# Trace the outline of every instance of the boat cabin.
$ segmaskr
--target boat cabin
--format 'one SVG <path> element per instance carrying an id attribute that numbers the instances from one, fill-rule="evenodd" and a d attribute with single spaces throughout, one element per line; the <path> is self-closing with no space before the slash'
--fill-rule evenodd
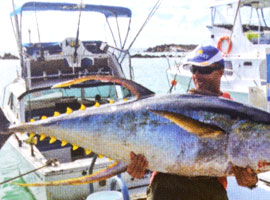
<path id="1" fill-rule="evenodd" d="M 49 42 L 39 39 L 33 43 L 29 32 L 29 42 L 24 42 L 22 33 L 25 33 L 21 20 L 24 13 L 31 12 L 38 16 L 37 11 L 45 11 L 65 13 L 83 13 L 97 13 L 104 17 L 109 27 L 111 28 L 109 21 L 110 17 L 117 20 L 121 17 L 131 19 L 131 12 L 129 8 L 111 6 L 82 4 L 39 2 L 29 2 L 24 4 L 10 14 L 17 36 L 21 65 L 21 75 L 11 83 L 5 87 L 3 97 L 2 108 L 5 115 L 11 123 L 29 122 L 31 120 L 39 120 L 45 117 L 49 117 L 53 116 L 57 113 L 62 114 L 80 109 L 82 106 L 87 108 L 97 104 L 102 105 L 114 101 L 122 100 L 133 96 L 131 92 L 122 86 L 108 82 L 94 81 L 89 81 L 68 87 L 52 89 L 52 86 L 59 83 L 91 75 L 109 75 L 124 78 L 126 77 L 122 66 L 123 58 L 129 57 L 129 53 L 124 49 L 124 43 L 120 46 L 113 46 L 101 40 L 81 40 L 79 36 L 80 26 L 72 27 L 77 29 L 77 37 L 67 37 L 58 42 Z M 39 141 L 39 136 L 36 136 L 39 142 L 35 145 L 45 156 L 53 152 L 57 159 L 61 162 L 70 162 L 80 157 L 86 156 L 83 150 L 70 151 L 73 146 L 69 145 L 62 147 L 60 141 L 50 144 L 50 138 Z M 70 148 L 62 153 L 54 153 L 60 151 L 64 148 Z M 129 67 L 131 67 L 130 59 L 127 58 Z M 112 31 L 112 38 L 116 39 Z M 94 31 L 88 28 L 89 33 Z M 37 31 L 39 36 L 39 26 Z M 58 28 L 62 27 L 61 23 Z M 78 20 L 80 23 L 80 16 Z"/>

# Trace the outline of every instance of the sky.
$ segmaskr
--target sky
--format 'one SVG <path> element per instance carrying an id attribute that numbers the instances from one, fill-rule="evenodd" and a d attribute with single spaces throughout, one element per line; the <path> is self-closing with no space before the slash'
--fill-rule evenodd
<path id="1" fill-rule="evenodd" d="M 199 44 L 203 38 L 209 37 L 209 33 L 206 26 L 211 24 L 209 4 L 212 0 L 205 0 L 201 1 L 197 0 L 190 0 L 186 1 L 182 0 L 163 0 L 159 8 L 144 28 L 133 45 L 133 48 L 146 48 L 158 45 L 175 43 L 176 44 Z M 83 0 L 83 3 L 113 5 L 127 7 L 131 9 L 132 13 L 132 19 L 130 32 L 129 43 L 131 42 L 139 30 L 155 4 L 157 0 Z M 12 52 L 17 51 L 16 42 L 9 15 L 12 10 L 12 0 L 0 0 L 0 23 L 1 27 L 0 42 L 0 52 Z M 48 35 L 54 31 L 43 28 L 43 32 L 40 31 L 43 37 Z M 49 24 L 53 21 L 55 21 L 55 16 L 47 16 L 45 23 Z M 80 3 L 82 0 L 58 0 L 58 2 L 67 2 Z M 28 1 L 22 0 L 14 0 L 17 7 L 18 6 Z M 77 24 L 77 20 L 74 25 L 70 25 L 76 33 Z M 62 28 L 53 34 L 55 35 L 61 35 Z M 66 18 L 64 23 L 67 24 L 71 21 Z M 40 2 L 45 0 L 36 0 Z M 40 22 L 38 26 L 42 26 Z M 46 0 L 51 2 L 53 0 Z"/>

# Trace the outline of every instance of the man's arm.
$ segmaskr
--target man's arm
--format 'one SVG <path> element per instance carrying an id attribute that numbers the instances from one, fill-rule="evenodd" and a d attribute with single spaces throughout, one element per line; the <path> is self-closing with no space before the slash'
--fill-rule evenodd
<path id="1" fill-rule="evenodd" d="M 127 169 L 127 171 L 132 177 L 137 178 L 139 179 L 143 177 L 148 166 L 148 162 L 144 156 L 140 154 L 136 155 L 134 152 L 130 152 L 131 163 L 129 165 Z"/>
<path id="2" fill-rule="evenodd" d="M 234 174 L 236 178 L 238 185 L 246 187 L 252 188 L 257 184 L 258 180 L 258 178 L 251 168 L 244 168 L 235 166 L 231 169 Z M 127 171 L 131 176 L 138 179 L 143 177 L 147 168 L 148 164 L 147 160 L 146 159 L 143 155 L 139 154 L 137 156 L 134 152 L 130 152 L 131 163 L 129 165 Z"/>

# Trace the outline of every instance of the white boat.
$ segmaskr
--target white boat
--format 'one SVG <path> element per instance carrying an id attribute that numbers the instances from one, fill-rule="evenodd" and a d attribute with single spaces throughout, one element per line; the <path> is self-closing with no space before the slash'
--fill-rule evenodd
<path id="1" fill-rule="evenodd" d="M 225 63 L 225 72 L 221 82 L 221 90 L 229 92 L 234 100 L 245 103 L 249 103 L 261 108 L 266 109 L 266 82 L 267 77 L 266 54 L 270 54 L 270 28 L 266 23 L 267 18 L 269 26 L 269 15 L 266 19 L 264 13 L 269 14 L 270 0 L 264 0 L 253 1 L 249 0 L 216 0 L 211 7 L 211 13 L 212 25 L 206 27 L 210 30 L 209 38 L 203 41 L 201 45 L 212 45 L 218 48 L 222 53 Z M 195 53 L 198 47 L 188 54 L 178 63 L 167 69 L 167 73 L 171 87 L 171 91 L 186 93 L 190 89 L 194 87 L 189 69 L 181 64 Z M 269 185 L 270 181 L 270 173 L 266 172 L 258 175 L 259 179 L 258 188 L 252 191 L 244 187 L 239 187 L 234 178 L 228 178 L 228 196 L 233 199 L 237 198 L 244 199 L 248 196 L 259 198 L 268 193 L 270 189 Z"/>
<path id="2" fill-rule="evenodd" d="M 270 48 L 270 42 L 269 11 L 270 1 L 266 0 L 253 1 L 249 0 L 232 0 L 226 1 L 220 0 L 216 0 L 211 7 L 211 16 L 212 24 L 206 27 L 210 30 L 209 38 L 203 39 L 202 44 L 212 45 L 220 49 L 223 55 L 225 62 L 225 73 L 221 81 L 221 89 L 230 93 L 233 98 L 242 102 L 248 103 L 248 93 L 250 87 L 266 85 L 266 52 L 267 48 Z M 176 86 L 176 91 L 185 92 L 187 91 L 188 87 L 192 87 L 191 74 L 188 68 L 184 68 L 181 63 L 168 69 L 167 73 L 171 81 L 175 79 L 178 83 Z M 189 53 L 185 60 L 190 55 Z"/>
<path id="3" fill-rule="evenodd" d="M 119 42 L 120 46 L 110 46 L 106 42 L 94 40 L 83 41 L 79 39 L 80 24 L 78 22 L 77 37 L 71 38 L 64 38 L 59 42 L 42 42 L 40 38 L 38 13 L 45 11 L 52 16 L 59 17 L 53 12 L 78 13 L 80 23 L 81 13 L 100 13 L 110 26 L 110 19 L 128 18 L 129 22 L 127 28 L 129 30 L 131 15 L 130 9 L 121 7 L 98 5 L 62 3 L 28 2 L 11 13 L 20 56 L 21 71 L 18 77 L 4 88 L 3 98 L 1 109 L 8 121 L 14 124 L 51 116 L 55 114 L 69 112 L 80 109 L 82 105 L 88 107 L 93 106 L 97 103 L 104 104 L 110 101 L 122 101 L 130 97 L 131 93 L 126 89 L 108 82 L 104 83 L 97 81 L 92 81 L 72 87 L 56 89 L 50 89 L 54 84 L 80 77 L 90 75 L 110 75 L 128 78 L 124 73 L 121 63 L 125 57 L 130 61 L 128 51 L 124 50 L 126 38 L 123 43 Z M 30 133 L 26 134 L 15 133 L 6 142 L 15 153 L 22 164 L 20 170 L 22 174 L 42 167 L 51 159 L 57 159 L 54 165 L 45 167 L 23 177 L 25 182 L 40 182 L 79 177 L 101 169 L 112 163 L 109 159 L 103 158 L 71 144 L 66 145 L 51 138 L 41 138 Z M 110 186 L 110 180 L 88 185 L 49 187 L 29 187 L 30 191 L 36 199 L 45 200 L 56 200 L 60 199 L 71 200 L 86 198 L 91 193 L 102 190 L 108 190 Z M 150 174 L 139 180 L 130 177 L 127 173 L 123 173 L 122 177 L 127 185 L 131 196 L 145 194 L 145 189 L 149 182 Z M 30 39 L 28 43 L 24 42 L 22 19 L 29 14 L 34 14 L 38 29 L 38 42 L 32 42 L 32 36 L 28 30 Z M 90 37 L 94 27 L 89 27 Z M 55 27 L 62 28 L 63 23 Z M 129 61 L 129 72 L 131 72 L 131 65 Z M 97 19 L 86 18 L 90 21 Z M 111 31 L 115 42 L 116 38 Z M 66 20 L 64 24 L 70 25 Z M 55 33 L 59 30 L 53 29 Z"/>

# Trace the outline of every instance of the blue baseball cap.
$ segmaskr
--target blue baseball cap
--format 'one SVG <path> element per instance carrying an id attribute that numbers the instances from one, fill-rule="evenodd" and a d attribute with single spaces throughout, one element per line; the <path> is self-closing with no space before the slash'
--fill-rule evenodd
<path id="1" fill-rule="evenodd" d="M 224 66 L 224 60 L 220 52 L 216 47 L 210 46 L 199 46 L 189 55 L 184 65 L 193 65 L 201 67 L 208 66 L 214 63 L 218 63 Z"/>

